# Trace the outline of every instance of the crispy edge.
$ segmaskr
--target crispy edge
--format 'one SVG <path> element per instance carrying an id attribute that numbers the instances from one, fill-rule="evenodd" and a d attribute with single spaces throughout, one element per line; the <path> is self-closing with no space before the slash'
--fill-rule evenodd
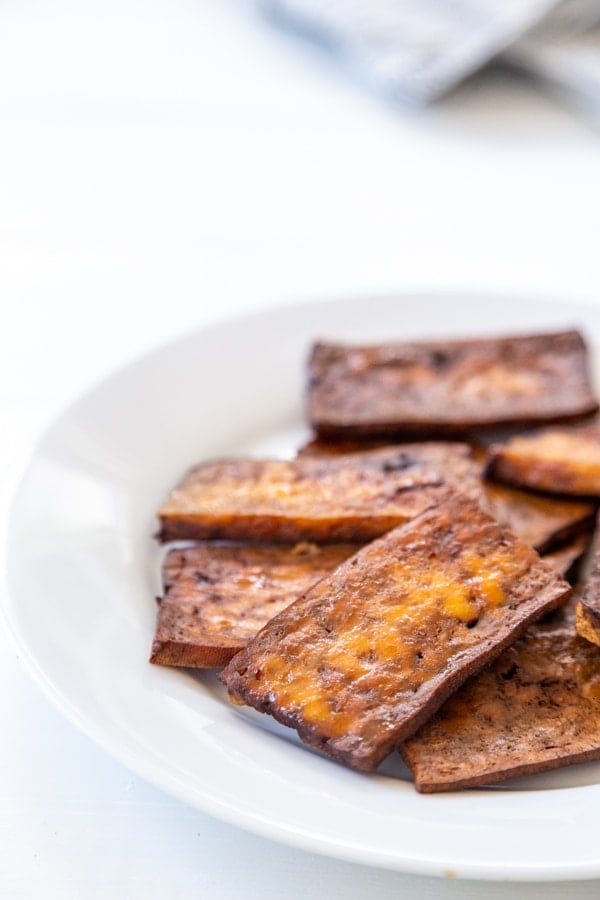
<path id="1" fill-rule="evenodd" d="M 281 516 L 239 516 L 225 524 L 203 521 L 199 518 L 182 516 L 159 516 L 160 528 L 157 537 L 163 543 L 175 540 L 216 540 L 221 539 L 290 545 L 303 541 L 325 544 L 340 543 L 366 543 L 379 537 L 403 523 L 399 516 L 369 515 L 366 510 L 364 515 L 339 517 L 316 520 L 297 517 L 293 519 Z M 429 491 L 431 495 L 430 505 L 435 504 L 437 491 L 442 485 L 430 484 L 406 488 L 406 494 L 410 491 Z"/>
<path id="2" fill-rule="evenodd" d="M 402 757 L 413 773 L 415 787 L 419 793 L 427 794 L 432 793 L 442 793 L 476 787 L 482 787 L 496 784 L 511 779 L 558 769 L 581 763 L 593 761 L 600 759 L 600 746 L 589 750 L 570 755 L 558 756 L 540 763 L 525 763 L 521 765 L 501 770 L 489 770 L 476 776 L 459 779 L 452 781 L 438 781 L 429 779 L 425 776 L 416 776 L 410 764 L 406 750 L 402 747 L 400 751 Z M 467 747 L 464 752 L 469 752 Z"/>
<path id="3" fill-rule="evenodd" d="M 212 646 L 208 644 L 195 644 L 171 640 L 159 640 L 155 638 L 152 645 L 149 663 L 165 666 L 196 668 L 223 668 L 242 649 L 243 645 Z"/>

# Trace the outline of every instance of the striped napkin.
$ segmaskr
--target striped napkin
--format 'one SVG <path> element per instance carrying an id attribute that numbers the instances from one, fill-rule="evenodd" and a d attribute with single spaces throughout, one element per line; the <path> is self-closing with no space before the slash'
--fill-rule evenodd
<path id="1" fill-rule="evenodd" d="M 254 0 L 273 20 L 321 41 L 349 65 L 357 66 L 375 86 L 398 99 L 414 103 L 426 103 L 441 97 L 466 77 L 498 59 L 562 89 L 588 104 L 600 106 L 600 0 Z"/>

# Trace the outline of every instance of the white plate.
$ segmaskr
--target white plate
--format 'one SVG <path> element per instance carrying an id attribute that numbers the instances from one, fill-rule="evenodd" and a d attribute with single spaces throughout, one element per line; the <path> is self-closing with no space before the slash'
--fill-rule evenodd
<path id="1" fill-rule="evenodd" d="M 316 337 L 364 340 L 538 329 L 581 324 L 595 345 L 600 347 L 600 312 L 513 300 L 418 297 L 308 305 L 263 312 L 206 330 L 165 346 L 107 380 L 64 413 L 41 441 L 14 502 L 9 527 L 9 599 L 4 610 L 9 628 L 39 682 L 64 713 L 111 753 L 154 784 L 197 807 L 261 835 L 333 856 L 405 871 L 463 877 L 510 879 L 568 879 L 600 876 L 600 766 L 595 763 L 521 781 L 508 787 L 435 796 L 418 796 L 395 759 L 376 775 L 355 774 L 311 751 L 267 717 L 229 706 L 214 676 L 153 667 L 146 662 L 154 626 L 158 552 L 152 540 L 154 511 L 167 490 L 191 463 L 209 457 L 248 451 L 290 454 L 303 437 L 302 412 L 303 366 L 309 342 Z"/>

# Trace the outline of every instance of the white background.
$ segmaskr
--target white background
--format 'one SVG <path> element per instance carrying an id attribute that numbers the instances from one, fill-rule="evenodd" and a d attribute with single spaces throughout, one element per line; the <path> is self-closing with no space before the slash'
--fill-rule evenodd
<path id="1" fill-rule="evenodd" d="M 0 6 L 0 306 L 1 498 L 4 506 L 39 432 L 61 406 L 109 371 L 174 335 L 246 309 L 303 299 L 420 289 L 489 291 L 596 303 L 600 300 L 600 137 L 598 127 L 518 80 L 494 75 L 470 83 L 437 108 L 423 112 L 396 109 L 344 75 L 321 52 L 278 31 L 235 0 L 5 0 Z M 273 844 L 210 819 L 152 789 L 94 747 L 48 705 L 21 667 L 8 639 L 0 633 L 0 897 L 93 900 L 97 898 L 215 898 L 510 897 L 516 888 L 414 878 L 337 862 Z M 519 898 L 598 897 L 600 883 L 517 888 Z"/>

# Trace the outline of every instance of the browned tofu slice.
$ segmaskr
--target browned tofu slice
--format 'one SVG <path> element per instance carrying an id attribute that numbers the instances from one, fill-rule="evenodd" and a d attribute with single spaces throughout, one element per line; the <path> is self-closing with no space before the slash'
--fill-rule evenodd
<path id="1" fill-rule="evenodd" d="M 473 340 L 412 342 L 370 346 L 350 346 L 322 343 L 314 345 L 309 364 L 308 414 L 311 425 L 321 436 L 354 436 L 391 433 L 434 434 L 440 435 L 509 424 L 529 424 L 568 421 L 596 411 L 598 406 L 589 382 L 585 343 L 579 331 L 562 332 Z"/>
<path id="2" fill-rule="evenodd" d="M 600 496 L 600 426 L 594 425 L 577 428 L 547 429 L 529 435 L 515 436 L 505 444 L 491 445 L 488 458 L 488 473 L 490 477 L 526 488 L 564 495 L 583 496 Z"/>
<path id="3" fill-rule="evenodd" d="M 150 661 L 163 665 L 207 668 L 222 667 L 274 616 L 359 549 L 356 545 L 332 545 L 321 547 L 311 544 L 299 544 L 294 547 L 204 544 L 199 546 L 171 550 L 166 556 L 163 567 L 164 595 L 160 603 Z"/>
<path id="4" fill-rule="evenodd" d="M 416 788 L 422 792 L 445 791 L 495 783 L 508 778 L 535 773 L 600 758 L 600 650 L 575 635 L 571 629 L 546 629 L 533 627 L 486 670 L 465 684 L 418 733 L 404 744 L 401 753 L 414 774 Z"/>
<path id="5" fill-rule="evenodd" d="M 480 482 L 485 462 L 485 449 L 456 442 L 431 442 L 393 445 L 424 465 L 432 465 L 446 481 L 472 497 L 483 491 L 480 502 L 490 514 L 524 541 L 542 553 L 557 545 L 565 543 L 580 533 L 589 533 L 593 527 L 594 507 L 592 503 L 561 498 L 551 498 L 487 480 Z M 364 442 L 352 439 L 337 441 L 315 439 L 304 445 L 299 452 L 298 456 L 334 456 L 365 451 Z M 385 446 L 378 442 L 377 447 Z"/>
<path id="6" fill-rule="evenodd" d="M 318 543 L 365 542 L 410 519 L 430 506 L 439 495 L 443 479 L 431 465 L 397 447 L 346 458 L 325 459 L 268 460 L 237 459 L 204 464 L 191 471 L 159 510 L 160 540 L 189 539 L 207 540 L 216 539 L 292 544 L 299 541 L 314 541 Z"/>
<path id="7" fill-rule="evenodd" d="M 302 740 L 352 768 L 374 770 L 399 741 L 413 733 L 469 675 L 475 673 L 517 637 L 529 622 L 563 601 L 570 586 L 529 547 L 501 527 L 472 500 L 448 490 L 444 502 L 363 548 L 271 621 L 231 662 L 221 675 L 233 702 L 248 704 L 297 730 Z"/>
<path id="8" fill-rule="evenodd" d="M 600 645 L 600 513 L 597 520 L 591 554 L 591 566 L 589 574 L 585 581 L 580 600 L 577 605 L 575 613 L 575 623 L 578 634 L 582 637 L 596 645 Z"/>

